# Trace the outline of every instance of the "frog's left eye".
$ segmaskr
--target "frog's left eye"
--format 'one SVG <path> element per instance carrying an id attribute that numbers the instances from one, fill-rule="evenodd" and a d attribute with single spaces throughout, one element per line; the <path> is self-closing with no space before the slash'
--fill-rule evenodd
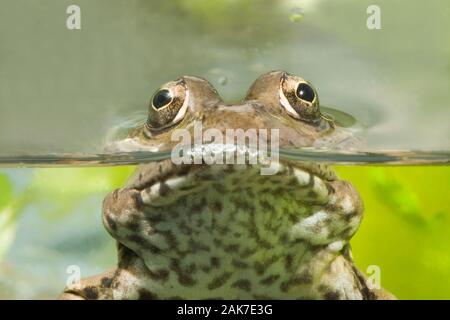
<path id="1" fill-rule="evenodd" d="M 172 93 L 167 89 L 162 89 L 158 91 L 157 91 L 153 97 L 152 102 L 152 106 L 156 109 L 158 110 L 164 107 L 169 105 L 172 102 L 173 98 Z"/>
<path id="2" fill-rule="evenodd" d="M 308 122 L 316 122 L 320 120 L 319 100 L 316 92 L 312 85 L 302 78 L 286 74 L 281 78 L 280 89 L 280 103 L 291 116 L 298 119 Z"/>
<path id="3" fill-rule="evenodd" d="M 187 89 L 186 84 L 182 79 L 177 81 L 169 82 L 156 91 L 153 96 L 150 103 L 147 124 L 147 128 L 152 131 L 156 131 L 161 130 L 176 124 L 182 120 L 186 114 L 189 97 L 189 93 Z"/>

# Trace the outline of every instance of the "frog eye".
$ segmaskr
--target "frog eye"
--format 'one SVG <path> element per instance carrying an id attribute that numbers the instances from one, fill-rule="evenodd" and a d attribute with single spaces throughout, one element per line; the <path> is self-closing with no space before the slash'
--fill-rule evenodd
<path id="1" fill-rule="evenodd" d="M 318 95 L 312 85 L 302 78 L 286 74 L 281 78 L 280 89 L 280 103 L 292 117 L 308 122 L 314 123 L 320 120 L 320 115 Z"/>
<path id="2" fill-rule="evenodd" d="M 180 80 L 167 83 L 155 92 L 151 99 L 148 116 L 146 127 L 150 130 L 155 131 L 161 130 L 176 124 L 182 120 L 186 114 L 189 97 L 189 93 L 183 80 Z"/>
<path id="3" fill-rule="evenodd" d="M 154 108 L 158 110 L 164 107 L 169 105 L 172 101 L 173 97 L 170 91 L 166 89 L 161 89 L 155 93 L 152 100 L 152 105 Z"/>
<path id="4" fill-rule="evenodd" d="M 315 98 L 315 94 L 314 90 L 309 84 L 305 83 L 299 83 L 296 90 L 296 95 L 298 99 L 306 101 L 311 103 L 313 102 Z"/>

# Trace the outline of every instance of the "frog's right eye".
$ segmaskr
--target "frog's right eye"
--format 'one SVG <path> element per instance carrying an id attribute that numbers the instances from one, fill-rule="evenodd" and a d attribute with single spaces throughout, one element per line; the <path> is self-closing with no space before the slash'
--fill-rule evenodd
<path id="1" fill-rule="evenodd" d="M 189 93 L 184 80 L 180 80 L 167 83 L 155 92 L 151 100 L 149 108 L 149 112 L 146 126 L 149 130 L 154 131 L 162 130 L 178 123 L 183 119 L 186 113 L 189 99 Z"/>

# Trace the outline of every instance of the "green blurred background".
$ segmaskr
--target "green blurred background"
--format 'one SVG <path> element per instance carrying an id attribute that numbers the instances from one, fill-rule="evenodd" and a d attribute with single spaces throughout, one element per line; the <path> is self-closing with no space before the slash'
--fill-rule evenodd
<path id="1" fill-rule="evenodd" d="M 0 231 L 0 298 L 54 298 L 64 286 L 67 276 L 66 270 L 69 265 L 79 265 L 83 276 L 93 275 L 114 266 L 116 255 L 114 241 L 103 228 L 100 218 L 102 198 L 110 191 L 121 186 L 135 167 L 112 167 L 106 168 L 28 169 L 14 169 L 0 172 Z M 354 167 L 341 166 L 336 168 L 341 177 L 352 182 L 361 194 L 365 204 L 365 216 L 361 227 L 351 242 L 356 263 L 365 273 L 368 266 L 375 265 L 380 268 L 381 284 L 402 299 L 450 299 L 450 204 L 449 200 L 450 180 L 450 167 Z"/>
<path id="2" fill-rule="evenodd" d="M 2 0 L 0 18 L 0 155 L 35 153 L 82 152 L 99 152 L 109 129 L 133 114 L 145 111 L 148 99 L 160 84 L 184 74 L 196 74 L 209 79 L 228 102 L 240 99 L 256 76 L 269 70 L 284 69 L 311 80 L 318 89 L 322 104 L 336 107 L 354 115 L 362 125 L 369 147 L 375 149 L 450 150 L 450 41 L 450 3 L 441 0 L 423 1 L 307 0 L 175 0 L 171 1 L 141 0 L 76 0 L 82 11 L 82 31 L 65 30 L 66 8 L 74 1 L 58 0 Z M 132 171 L 132 167 L 105 168 L 30 169 L 28 168 L 0 169 L 0 298 L 54 298 L 66 284 L 68 265 L 80 266 L 83 277 L 101 272 L 115 264 L 115 244 L 103 228 L 100 217 L 102 200 L 109 191 L 121 186 Z M 374 167 L 344 166 L 336 168 L 341 177 L 352 182 L 361 193 L 366 209 L 362 226 L 352 241 L 356 263 L 364 271 L 371 265 L 380 266 L 381 284 L 402 299 L 450 299 L 450 168 L 429 166 L 413 167 Z M 382 10 L 382 30 L 369 31 L 366 26 L 368 4 L 378 4 Z"/>

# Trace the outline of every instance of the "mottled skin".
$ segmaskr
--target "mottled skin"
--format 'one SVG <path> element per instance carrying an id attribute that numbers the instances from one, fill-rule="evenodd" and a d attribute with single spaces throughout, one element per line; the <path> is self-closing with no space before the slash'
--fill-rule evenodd
<path id="1" fill-rule="evenodd" d="M 370 289 L 363 274 L 355 266 L 351 257 L 349 241 L 359 227 L 362 218 L 363 204 L 357 192 L 350 183 L 340 180 L 330 167 L 321 164 L 296 162 L 280 159 L 276 175 L 261 175 L 259 165 L 196 164 L 175 165 L 170 159 L 140 166 L 124 187 L 109 194 L 103 203 L 103 219 L 106 229 L 118 242 L 118 267 L 102 275 L 83 280 L 78 286 L 66 288 L 61 298 L 66 299 L 364 299 L 386 299 L 394 297 L 381 289 Z M 109 149 L 114 151 L 143 150 L 169 150 L 176 142 L 171 142 L 171 133 L 178 128 L 192 129 L 193 120 L 202 120 L 203 128 L 231 129 L 280 129 L 280 147 L 315 147 L 346 148 L 360 142 L 349 131 L 339 127 L 320 113 L 317 95 L 304 101 L 296 93 L 298 83 L 308 83 L 301 78 L 276 70 L 257 79 L 242 102 L 234 105 L 224 104 L 215 89 L 205 80 L 194 77 L 185 77 L 161 87 L 170 91 L 173 98 L 169 104 L 157 109 L 151 102 L 147 124 L 134 130 L 129 138 L 110 145 Z"/>

